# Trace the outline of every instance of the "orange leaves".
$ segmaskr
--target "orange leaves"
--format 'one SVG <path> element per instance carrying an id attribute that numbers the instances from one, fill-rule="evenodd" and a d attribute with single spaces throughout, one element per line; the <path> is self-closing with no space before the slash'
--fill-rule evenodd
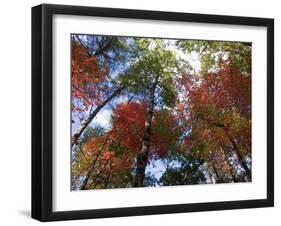
<path id="1" fill-rule="evenodd" d="M 104 161 L 108 161 L 114 158 L 115 156 L 115 154 L 113 152 L 107 151 L 105 152 L 104 152 L 100 158 L 100 160 Z"/>
<path id="2" fill-rule="evenodd" d="M 144 127 L 144 125 L 146 110 L 147 107 L 145 103 L 143 104 L 131 102 L 132 103 L 127 104 L 125 103 L 121 104 L 115 109 L 113 113 L 114 117 L 114 122 L 116 122 L 119 126 L 123 123 L 127 123 L 127 125 L 134 124 L 139 128 Z M 130 128 L 128 127 L 124 127 L 125 130 L 130 131 Z"/>
<path id="3" fill-rule="evenodd" d="M 87 49 L 77 43 L 73 41 L 72 44 L 72 56 L 71 67 L 72 75 L 71 79 L 72 85 L 72 111 L 87 111 L 89 106 L 94 104 L 98 104 L 104 90 L 102 86 L 106 84 L 101 84 L 105 81 L 105 77 L 107 73 L 107 68 L 100 68 L 99 64 L 95 56 L 90 56 Z"/>
<path id="4" fill-rule="evenodd" d="M 112 129 L 110 132 L 116 141 L 120 141 L 122 145 L 126 146 L 131 151 L 137 153 L 140 149 L 143 136 L 145 118 L 146 110 L 146 105 L 137 103 L 131 103 L 129 104 L 121 104 L 114 110 L 113 115 L 114 120 Z"/>
<path id="5" fill-rule="evenodd" d="M 132 153 L 128 152 L 119 153 L 115 152 L 112 146 L 115 142 L 109 134 L 104 134 L 104 135 L 96 137 L 89 138 L 82 146 L 78 156 L 79 160 L 73 169 L 74 174 L 76 173 L 76 169 L 80 174 L 84 174 L 86 175 L 90 168 L 94 166 L 93 170 L 91 173 L 91 180 L 89 187 L 94 186 L 95 188 L 99 188 L 99 186 L 105 186 L 109 178 L 109 177 L 114 180 L 120 176 L 122 180 L 122 175 L 130 172 L 133 163 L 132 158 Z"/>
<path id="6" fill-rule="evenodd" d="M 226 110 L 235 107 L 244 112 L 246 112 L 248 108 L 251 103 L 251 76 L 247 76 L 242 74 L 238 69 L 232 68 L 228 66 L 223 66 L 218 72 L 210 73 L 205 74 L 198 82 L 194 81 L 192 82 L 188 75 L 183 76 L 181 83 L 183 87 L 190 106 L 192 106 L 198 110 L 203 111 L 207 109 L 203 109 L 212 106 L 218 109 L 222 109 Z"/>
<path id="7" fill-rule="evenodd" d="M 132 102 L 128 104 L 124 103 L 119 105 L 113 112 L 113 127 L 109 132 L 116 141 L 120 142 L 121 145 L 126 147 L 128 150 L 136 155 L 140 151 L 143 138 L 144 134 L 144 129 L 145 117 L 147 110 L 147 105 L 144 103 L 136 103 Z M 150 147 L 150 151 L 149 153 L 150 157 L 155 157 L 157 158 L 165 156 L 168 150 L 169 145 L 174 144 L 179 136 L 180 131 L 177 125 L 176 118 L 166 111 L 159 112 L 155 111 L 153 119 L 152 126 Z"/>
<path id="8" fill-rule="evenodd" d="M 207 73 L 198 79 L 192 75 L 183 75 L 179 83 L 184 91 L 182 102 L 176 107 L 182 120 L 185 115 L 185 120 L 191 125 L 190 134 L 185 138 L 189 141 L 182 144 L 183 148 L 188 148 L 200 152 L 200 156 L 206 158 L 214 157 L 217 151 L 223 148 L 232 147 L 231 139 L 234 138 L 240 144 L 239 147 L 242 151 L 248 148 L 248 153 L 251 146 L 251 75 L 242 74 L 238 69 L 229 67 L 228 65 L 222 65 L 220 69 L 212 73 Z"/>

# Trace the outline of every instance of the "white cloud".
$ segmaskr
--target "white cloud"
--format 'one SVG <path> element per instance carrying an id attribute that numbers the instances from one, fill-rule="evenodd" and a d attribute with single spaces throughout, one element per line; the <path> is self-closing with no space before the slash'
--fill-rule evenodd
<path id="1" fill-rule="evenodd" d="M 105 109 L 107 108 L 103 109 L 102 109 L 92 121 L 91 124 L 93 127 L 97 126 L 97 125 L 102 127 L 106 129 L 106 130 L 110 129 L 111 125 L 110 121 L 111 119 L 111 115 L 112 111 L 109 109 Z"/>

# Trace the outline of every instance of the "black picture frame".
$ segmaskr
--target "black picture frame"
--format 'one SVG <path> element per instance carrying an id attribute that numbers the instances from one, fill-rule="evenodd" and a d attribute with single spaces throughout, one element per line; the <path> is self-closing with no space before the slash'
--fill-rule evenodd
<path id="1" fill-rule="evenodd" d="M 32 218 L 42 221 L 71 220 L 76 219 L 115 217 L 141 215 L 162 214 L 200 211 L 221 210 L 265 207 L 269 207 L 274 206 L 274 19 L 230 16 L 209 15 L 169 12 L 134 10 L 129 9 L 103 8 L 77 6 L 55 5 L 43 4 L 32 8 Z M 176 204 L 153 206 L 85 210 L 79 210 L 56 212 L 52 210 L 52 121 L 53 102 L 52 83 L 52 19 L 54 14 L 92 16 L 117 18 L 140 19 L 170 21 L 175 21 L 232 25 L 244 25 L 251 26 L 266 27 L 267 31 L 267 143 L 267 198 L 265 199 L 201 203 L 185 204 Z"/>

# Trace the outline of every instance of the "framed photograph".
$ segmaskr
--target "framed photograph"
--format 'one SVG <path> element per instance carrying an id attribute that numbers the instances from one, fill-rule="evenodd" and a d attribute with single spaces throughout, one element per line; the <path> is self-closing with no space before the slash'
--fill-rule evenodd
<path id="1" fill-rule="evenodd" d="M 152 11 L 43 4 L 32 8 L 32 217 L 41 221 L 64 220 L 202 211 L 265 207 L 274 206 L 274 19 Z"/>

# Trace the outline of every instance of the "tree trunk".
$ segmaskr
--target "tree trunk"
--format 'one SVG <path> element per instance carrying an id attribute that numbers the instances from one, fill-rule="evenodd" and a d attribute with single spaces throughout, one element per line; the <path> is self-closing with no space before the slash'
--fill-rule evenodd
<path id="1" fill-rule="evenodd" d="M 102 103 L 98 106 L 96 108 L 85 121 L 82 122 L 81 126 L 77 129 L 76 133 L 72 136 L 72 147 L 76 144 L 77 144 L 79 138 L 86 128 L 91 122 L 101 109 L 117 95 L 125 88 L 123 87 L 121 87 L 116 90 Z"/>
<path id="2" fill-rule="evenodd" d="M 234 139 L 229 135 L 228 131 L 226 131 L 227 133 L 227 135 L 234 149 L 239 162 L 240 162 L 240 163 L 245 171 L 245 173 L 249 181 L 251 181 L 252 180 L 251 171 L 245 162 L 244 158 L 243 158 L 237 145 Z"/>
<path id="3" fill-rule="evenodd" d="M 230 157 L 228 151 L 226 151 L 223 149 L 222 148 L 224 155 L 224 156 L 229 168 L 231 176 L 233 180 L 233 182 L 234 182 L 236 183 L 241 181 L 236 175 L 236 173 L 235 173 L 232 165 L 230 161 L 229 160 Z"/>
<path id="4" fill-rule="evenodd" d="M 230 136 L 228 129 L 224 126 L 226 125 L 218 123 L 212 122 L 211 123 L 214 125 L 221 128 L 225 131 L 226 135 L 231 143 L 233 148 L 235 151 L 236 157 L 237 155 L 238 160 L 245 171 L 245 173 L 249 181 L 251 181 L 252 180 L 251 171 L 245 162 L 244 158 L 243 158 L 241 153 L 235 141 L 231 135 Z M 209 122 L 210 122 L 210 121 L 201 116 L 200 118 Z"/>
<path id="5" fill-rule="evenodd" d="M 217 169 L 214 163 L 211 163 L 213 174 L 214 172 L 215 178 L 215 183 L 221 183 L 221 179 L 222 180 L 218 173 Z"/>
<path id="6" fill-rule="evenodd" d="M 200 161 L 197 165 L 193 166 L 190 170 L 187 170 L 189 171 L 185 173 L 182 181 L 183 183 L 181 184 L 187 184 L 185 182 L 188 176 L 192 173 L 198 170 L 201 165 L 203 165 L 204 161 Z"/>
<path id="7" fill-rule="evenodd" d="M 110 137 L 107 137 L 102 145 L 99 150 L 96 156 L 96 157 L 91 164 L 91 166 L 87 174 L 80 187 L 80 190 L 85 190 L 90 177 L 95 167 L 97 161 L 99 157 L 102 152 L 102 151 L 106 144 L 109 138 Z"/>
<path id="8" fill-rule="evenodd" d="M 145 175 L 145 169 L 147 164 L 149 151 L 150 146 L 151 134 L 152 117 L 153 117 L 155 101 L 155 92 L 158 81 L 158 77 L 156 77 L 154 82 L 150 90 L 150 99 L 148 109 L 145 120 L 144 133 L 142 144 L 140 152 L 137 157 L 137 161 L 136 166 L 137 164 L 135 179 L 134 177 L 134 182 L 133 186 L 136 187 L 142 187 Z"/>
<path id="9" fill-rule="evenodd" d="M 212 164 L 211 165 L 208 161 L 206 164 L 206 170 L 208 177 L 213 185 L 214 184 L 217 183 L 215 182 L 213 176 L 214 178 L 214 173 L 213 169 Z"/>

